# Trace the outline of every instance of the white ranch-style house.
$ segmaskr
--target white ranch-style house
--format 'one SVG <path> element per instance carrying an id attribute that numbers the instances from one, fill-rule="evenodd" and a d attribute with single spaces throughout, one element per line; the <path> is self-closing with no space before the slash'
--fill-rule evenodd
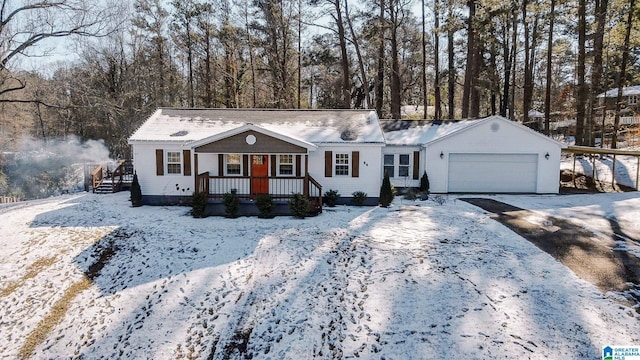
<path id="1" fill-rule="evenodd" d="M 477 120 L 443 122 L 433 121 L 380 121 L 372 110 L 279 110 L 257 109 L 186 109 L 160 108 L 129 138 L 145 205 L 188 203 L 195 190 L 207 192 L 214 207 L 225 193 L 235 193 L 250 203 L 258 194 L 270 194 L 275 201 L 284 203 L 295 193 L 305 194 L 320 211 L 323 192 L 331 189 L 340 192 L 341 202 L 347 204 L 355 191 L 368 193 L 367 204 L 376 206 L 384 170 L 388 172 L 395 187 L 417 187 L 424 171 L 428 172 L 432 192 L 493 192 L 557 193 L 559 186 L 559 165 L 561 144 L 512 121 L 498 116 Z"/>

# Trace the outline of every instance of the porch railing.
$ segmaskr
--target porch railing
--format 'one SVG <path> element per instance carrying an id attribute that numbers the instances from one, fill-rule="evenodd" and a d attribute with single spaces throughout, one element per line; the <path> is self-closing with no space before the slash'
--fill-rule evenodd
<path id="1" fill-rule="evenodd" d="M 104 179 L 104 175 L 103 166 L 99 165 L 92 171 L 91 176 L 92 188 L 94 192 L 102 183 Z"/>
<path id="2" fill-rule="evenodd" d="M 105 184 L 105 186 L 111 185 L 111 191 L 116 192 L 121 191 L 124 183 L 126 182 L 130 183 L 133 177 L 131 169 L 131 161 L 121 161 L 118 167 L 112 172 L 109 169 L 105 170 L 104 165 L 95 165 L 95 169 L 91 172 L 91 182 L 94 193 L 101 185 Z"/>
<path id="3" fill-rule="evenodd" d="M 320 210 L 322 203 L 322 187 L 312 176 L 294 177 L 279 177 L 267 176 L 261 177 L 247 176 L 212 176 L 207 172 L 197 175 L 196 181 L 196 190 L 199 192 L 204 192 L 208 194 L 209 198 L 216 199 L 220 199 L 227 193 L 235 193 L 238 197 L 248 199 L 254 199 L 258 194 L 267 193 L 276 201 L 287 201 L 297 193 L 303 194 L 309 198 L 311 207 L 315 210 Z"/>

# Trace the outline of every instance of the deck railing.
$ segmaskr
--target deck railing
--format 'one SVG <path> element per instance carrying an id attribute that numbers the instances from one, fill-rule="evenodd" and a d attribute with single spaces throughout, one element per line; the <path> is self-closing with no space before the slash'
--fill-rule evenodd
<path id="1" fill-rule="evenodd" d="M 304 195 L 311 201 L 311 207 L 315 210 L 320 210 L 322 203 L 322 186 L 314 179 L 310 176 L 294 177 L 280 177 L 266 176 L 262 177 L 248 176 L 212 176 L 208 172 L 197 175 L 196 183 L 196 191 L 207 193 L 210 199 L 220 199 L 227 193 L 235 193 L 238 197 L 246 199 L 254 199 L 258 194 L 268 192 L 274 201 L 288 201 L 294 194 L 299 193 Z"/>
<path id="2" fill-rule="evenodd" d="M 108 168 L 106 171 L 103 165 L 95 165 L 95 169 L 91 173 L 91 184 L 94 192 L 102 185 L 108 186 L 110 183 L 112 192 L 116 192 L 121 191 L 125 182 L 128 184 L 132 181 L 133 176 L 131 168 L 131 161 L 121 161 L 118 167 L 112 172 Z"/>
<path id="3" fill-rule="evenodd" d="M 104 170 L 102 165 L 97 165 L 95 169 L 93 170 L 91 174 L 91 178 L 92 188 L 94 192 L 102 183 L 104 180 Z"/>

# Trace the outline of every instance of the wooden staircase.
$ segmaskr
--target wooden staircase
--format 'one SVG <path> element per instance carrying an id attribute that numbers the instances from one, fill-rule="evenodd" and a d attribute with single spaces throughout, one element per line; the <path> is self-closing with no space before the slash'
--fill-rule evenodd
<path id="1" fill-rule="evenodd" d="M 101 165 L 97 165 L 91 174 L 91 181 L 93 192 L 99 194 L 115 193 L 124 190 L 130 189 L 133 178 L 133 165 L 131 160 L 125 160 L 120 162 L 119 166 L 112 172 L 105 168 Z"/>

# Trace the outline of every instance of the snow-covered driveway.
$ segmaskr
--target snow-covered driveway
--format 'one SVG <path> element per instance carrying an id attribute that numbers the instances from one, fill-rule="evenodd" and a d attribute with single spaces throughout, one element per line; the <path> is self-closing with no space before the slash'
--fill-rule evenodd
<path id="1" fill-rule="evenodd" d="M 102 196 L 90 194 L 62 197 L 0 211 L 0 339 L 0 354 L 10 359 L 34 348 L 36 358 L 83 356 L 90 358 L 242 358 L 246 355 L 258 359 L 343 358 L 401 359 L 450 358 L 599 358 L 603 345 L 639 345 L 640 341 L 638 314 L 606 297 L 554 259 L 469 204 L 451 199 L 441 206 L 431 202 L 397 201 L 391 209 L 344 207 L 329 209 L 318 217 L 301 220 L 286 218 L 194 219 L 188 216 L 186 207 L 128 207 L 128 193 Z"/>

